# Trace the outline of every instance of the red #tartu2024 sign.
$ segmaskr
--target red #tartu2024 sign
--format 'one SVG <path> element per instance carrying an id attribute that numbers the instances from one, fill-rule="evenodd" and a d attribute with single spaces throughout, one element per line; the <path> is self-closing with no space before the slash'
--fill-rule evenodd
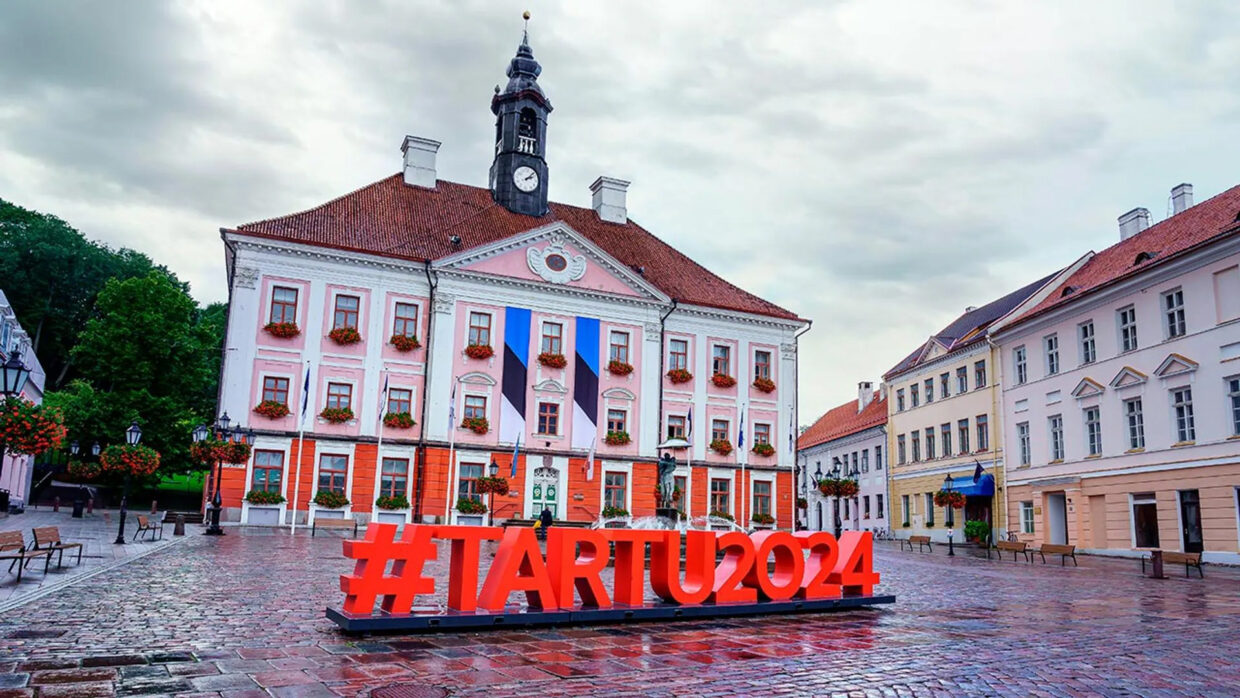
<path id="1" fill-rule="evenodd" d="M 341 575 L 341 589 L 345 594 L 344 613 L 354 616 L 374 613 L 376 602 L 384 614 L 410 614 L 418 597 L 435 594 L 437 579 L 426 574 L 426 562 L 438 558 L 436 539 L 449 542 L 448 611 L 510 614 L 509 596 L 523 591 L 528 609 L 542 612 L 650 606 L 646 599 L 647 583 L 661 602 L 686 606 L 763 603 L 802 599 L 807 601 L 871 595 L 880 575 L 872 570 L 872 535 L 868 532 L 845 532 L 838 540 L 829 532 L 740 532 L 549 528 L 544 556 L 533 529 L 438 525 L 406 525 L 399 539 L 394 524 L 370 523 L 365 539 L 344 541 L 344 556 L 357 561 L 353 575 Z M 494 558 L 485 574 L 479 561 L 483 541 L 499 541 Z M 603 570 L 610 564 L 615 568 L 610 589 L 604 582 Z"/>

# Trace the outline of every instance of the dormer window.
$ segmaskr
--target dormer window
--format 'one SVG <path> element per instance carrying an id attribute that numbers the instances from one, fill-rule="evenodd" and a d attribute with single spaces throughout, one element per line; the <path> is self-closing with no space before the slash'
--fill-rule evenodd
<path id="1" fill-rule="evenodd" d="M 1156 253 L 1148 251 L 1142 251 L 1136 255 L 1133 266 L 1139 265 L 1154 258 Z"/>

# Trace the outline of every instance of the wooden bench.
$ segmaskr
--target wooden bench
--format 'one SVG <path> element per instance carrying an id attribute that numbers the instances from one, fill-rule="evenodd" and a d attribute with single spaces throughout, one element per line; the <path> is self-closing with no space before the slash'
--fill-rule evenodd
<path id="1" fill-rule="evenodd" d="M 1018 553 L 1025 556 L 1027 562 L 1031 562 L 1026 541 L 996 541 L 994 548 L 998 554 L 998 559 L 1002 560 L 1004 552 L 1010 551 L 1013 555 L 1013 561 L 1016 561 Z M 987 560 L 991 556 L 989 547 L 987 550 Z"/>
<path id="2" fill-rule="evenodd" d="M 59 553 L 58 567 L 63 566 L 63 554 L 65 550 L 77 549 L 78 554 L 76 563 L 80 565 L 83 547 L 82 543 L 71 543 L 62 541 L 57 526 L 33 528 L 34 549 Z"/>
<path id="3" fill-rule="evenodd" d="M 45 561 L 44 574 L 48 571 L 52 551 L 48 550 L 39 551 L 27 550 L 22 534 L 18 531 L 0 532 L 0 560 L 11 560 L 9 570 L 12 574 L 15 564 L 17 568 L 17 582 L 21 581 L 23 570 L 32 560 L 42 557 Z"/>
<path id="4" fill-rule="evenodd" d="M 1079 566 L 1075 554 L 1075 545 L 1043 544 L 1040 548 L 1030 549 L 1030 553 L 1037 553 L 1042 559 L 1042 561 L 1045 565 L 1045 554 L 1061 555 L 1061 566 L 1066 564 L 1066 560 L 1069 556 L 1074 562 L 1074 566 Z"/>
<path id="5" fill-rule="evenodd" d="M 158 517 L 150 518 L 144 515 L 136 516 L 138 524 L 133 537 L 133 541 L 137 539 L 139 535 L 147 532 L 151 532 L 151 539 L 154 540 L 157 532 L 160 540 L 162 538 L 162 532 L 163 526 Z"/>
<path id="6" fill-rule="evenodd" d="M 923 548 L 928 548 L 930 552 L 933 552 L 931 537 L 927 535 L 915 535 L 901 540 L 901 550 L 906 543 L 911 553 L 915 542 L 918 546 L 918 552 L 921 552 Z"/>
<path id="7" fill-rule="evenodd" d="M 358 527 L 356 520 L 350 519 L 323 518 L 315 517 L 312 526 L 312 538 L 315 534 L 317 528 L 321 527 L 327 529 L 338 529 L 343 530 L 352 529 L 353 534 L 356 538 Z"/>
<path id="8" fill-rule="evenodd" d="M 1200 578 L 1204 578 L 1204 574 L 1202 566 L 1200 553 L 1185 553 L 1170 551 L 1161 552 L 1164 564 L 1184 564 L 1186 577 L 1190 577 L 1190 567 L 1194 567 L 1198 570 Z M 1144 556 L 1142 558 L 1142 573 L 1145 574 L 1146 561 L 1151 558 Z"/>

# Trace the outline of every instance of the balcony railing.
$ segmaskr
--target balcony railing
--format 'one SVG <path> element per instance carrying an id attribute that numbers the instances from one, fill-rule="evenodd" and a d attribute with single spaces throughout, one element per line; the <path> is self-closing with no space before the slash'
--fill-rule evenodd
<path id="1" fill-rule="evenodd" d="M 517 148 L 518 152 L 530 154 L 536 154 L 536 139 L 525 136 L 518 136 L 517 143 Z"/>

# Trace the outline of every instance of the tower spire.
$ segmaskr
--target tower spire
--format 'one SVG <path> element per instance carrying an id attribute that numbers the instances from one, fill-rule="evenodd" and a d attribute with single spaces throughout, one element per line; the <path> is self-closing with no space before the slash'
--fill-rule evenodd
<path id="1" fill-rule="evenodd" d="M 548 209 L 547 198 L 546 129 L 547 118 L 553 107 L 537 81 L 542 69 L 529 44 L 528 30 L 529 11 L 525 11 L 522 16 L 525 21 L 521 43 L 506 70 L 509 80 L 503 89 L 497 88 L 491 102 L 491 108 L 497 119 L 495 158 L 491 167 L 490 180 L 493 198 L 511 211 L 533 216 L 543 216 Z"/>
<path id="2" fill-rule="evenodd" d="M 524 24 L 522 45 L 528 46 L 528 25 L 531 15 L 531 14 L 527 9 L 523 14 Z"/>

